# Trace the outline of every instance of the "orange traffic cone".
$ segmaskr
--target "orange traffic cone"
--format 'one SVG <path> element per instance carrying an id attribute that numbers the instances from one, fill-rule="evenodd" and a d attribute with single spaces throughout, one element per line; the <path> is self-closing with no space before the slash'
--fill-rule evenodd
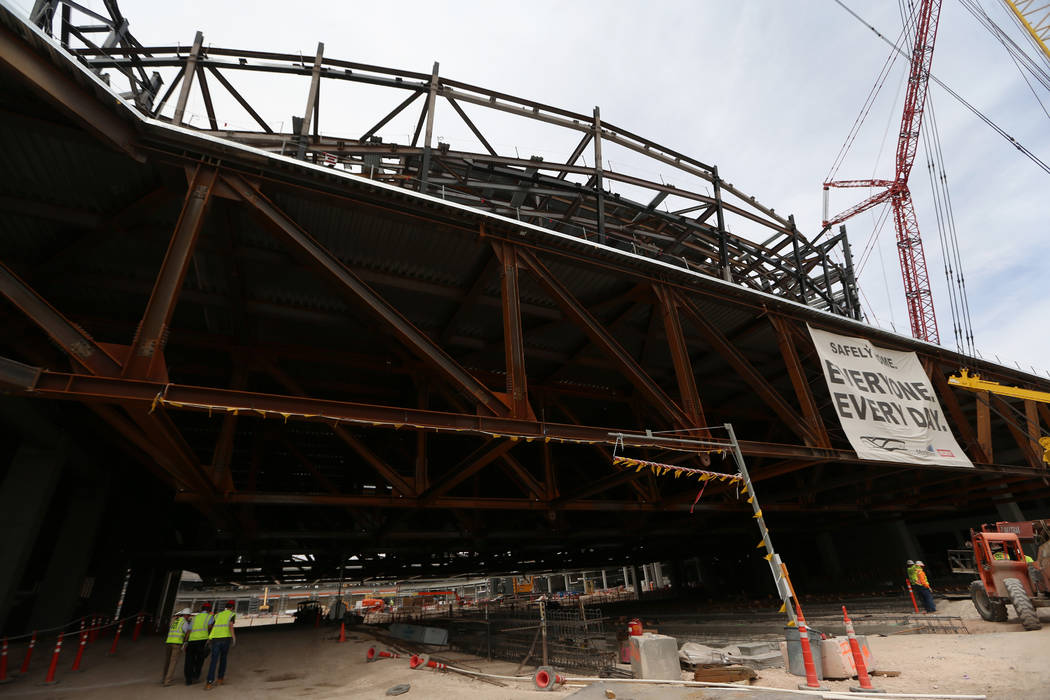
<path id="1" fill-rule="evenodd" d="M 845 606 L 842 606 L 846 630 L 849 640 L 851 650 L 857 670 L 857 676 L 859 683 L 859 687 L 851 687 L 850 690 L 854 692 L 861 692 L 880 693 L 885 691 L 873 687 L 871 680 L 868 674 L 862 652 L 851 621 L 849 617 Z"/>
<path id="2" fill-rule="evenodd" d="M 816 689 L 827 690 L 827 687 L 821 685 L 818 680 L 807 630 L 805 619 L 800 606 L 796 602 L 799 634 L 804 666 L 806 677 L 806 683 L 798 686 L 799 689 Z"/>
<path id="3" fill-rule="evenodd" d="M 911 585 L 910 580 L 906 579 L 907 586 L 911 599 L 915 613 L 918 615 L 919 611 L 913 589 Z"/>
<path id="4" fill-rule="evenodd" d="M 341 623 L 339 639 L 337 641 L 340 643 L 346 642 L 346 637 L 345 622 Z"/>

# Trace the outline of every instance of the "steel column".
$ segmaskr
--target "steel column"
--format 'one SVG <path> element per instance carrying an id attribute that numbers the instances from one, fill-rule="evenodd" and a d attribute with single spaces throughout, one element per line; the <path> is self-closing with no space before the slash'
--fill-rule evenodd
<path id="1" fill-rule="evenodd" d="M 190 182 L 184 203 L 142 319 L 137 330 L 124 370 L 124 375 L 157 379 L 166 378 L 166 370 L 163 365 L 163 351 L 170 321 L 194 251 L 217 175 L 216 168 L 199 165 Z"/>
<path id="2" fill-rule="evenodd" d="M 594 154 L 595 161 L 594 180 L 594 186 L 596 198 L 596 218 L 598 239 L 603 245 L 606 241 L 605 218 L 605 207 L 603 185 L 602 127 L 599 107 L 595 105 L 593 113 Z"/>
<path id="3" fill-rule="evenodd" d="M 528 384 L 525 366 L 524 346 L 518 277 L 518 264 L 516 247 L 499 242 L 493 242 L 494 248 L 501 264 L 501 288 L 507 391 L 510 396 L 512 415 L 517 418 L 529 417 L 530 409 L 528 399 Z"/>
<path id="4" fill-rule="evenodd" d="M 768 317 L 775 331 L 779 348 L 785 364 L 805 420 L 816 439 L 815 447 L 831 447 L 830 440 L 828 435 L 796 349 L 789 326 L 792 322 L 782 317 L 771 314 Z"/>
<path id="5" fill-rule="evenodd" d="M 697 434 L 708 436 L 709 432 L 706 428 L 706 422 L 700 398 L 698 394 L 693 370 L 678 311 L 676 297 L 667 289 L 660 285 L 653 285 L 653 290 L 661 308 L 664 328 L 677 380 L 681 401 L 681 405 L 696 427 L 704 427 Z"/>
<path id="6" fill-rule="evenodd" d="M 182 83 L 172 120 L 175 125 L 182 125 L 184 115 L 202 47 L 203 35 L 201 31 L 197 31 L 190 52 L 183 69 L 182 76 Z"/>
<path id="7" fill-rule="evenodd" d="M 425 108 L 426 114 L 426 122 L 420 172 L 420 191 L 426 193 L 432 153 L 432 136 L 435 117 L 435 103 L 439 80 L 438 76 L 439 62 L 434 62 L 429 85 L 429 92 Z"/>
<path id="8" fill-rule="evenodd" d="M 317 48 L 311 75 L 311 81 L 308 93 L 306 105 L 298 136 L 299 140 L 297 151 L 297 157 L 301 160 L 305 158 L 311 119 L 314 115 L 319 99 L 320 76 L 324 50 L 324 44 L 319 42 Z"/>

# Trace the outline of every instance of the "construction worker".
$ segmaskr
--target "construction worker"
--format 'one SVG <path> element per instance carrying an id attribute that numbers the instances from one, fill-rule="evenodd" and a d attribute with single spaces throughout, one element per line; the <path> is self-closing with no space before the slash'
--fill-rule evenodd
<path id="1" fill-rule="evenodd" d="M 924 563 L 916 560 L 914 566 L 909 571 L 909 577 L 913 585 L 919 593 L 926 611 L 928 613 L 936 612 L 936 607 L 929 582 L 924 569 Z"/>
<path id="2" fill-rule="evenodd" d="M 173 615 L 165 643 L 166 653 L 162 678 L 162 682 L 165 687 L 172 685 L 172 681 L 179 658 L 184 650 L 186 643 L 186 638 L 191 628 L 190 620 L 192 613 L 189 608 L 185 608 Z"/>
<path id="3" fill-rule="evenodd" d="M 223 685 L 226 670 L 227 656 L 230 647 L 236 643 L 234 628 L 236 615 L 234 611 L 236 604 L 234 600 L 229 600 L 226 604 L 225 609 L 215 615 L 214 624 L 209 636 L 211 644 L 211 658 L 205 690 L 209 690 L 215 685 Z M 218 674 L 216 680 L 216 669 L 218 665 Z"/>
<path id="4" fill-rule="evenodd" d="M 188 635 L 184 671 L 186 686 L 199 681 L 206 653 L 206 645 L 214 622 L 214 618 L 211 613 L 211 603 L 202 603 L 197 614 L 191 620 L 191 628 Z"/>

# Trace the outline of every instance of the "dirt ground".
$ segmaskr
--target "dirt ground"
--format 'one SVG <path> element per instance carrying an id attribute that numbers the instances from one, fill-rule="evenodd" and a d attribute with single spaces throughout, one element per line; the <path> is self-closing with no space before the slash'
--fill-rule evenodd
<path id="1" fill-rule="evenodd" d="M 346 643 L 337 644 L 332 628 L 315 629 L 286 626 L 240 630 L 237 646 L 231 652 L 225 685 L 209 691 L 208 698 L 348 698 L 381 699 L 389 687 L 408 682 L 412 689 L 401 697 L 449 700 L 536 698 L 531 683 L 513 682 L 501 687 L 449 673 L 409 670 L 407 659 L 388 659 L 366 664 L 365 651 L 377 643 L 367 634 L 354 630 Z M 1040 611 L 1045 628 L 1036 632 L 1024 632 L 1015 618 L 1000 624 L 981 622 L 968 599 L 954 602 L 939 601 L 939 614 L 963 616 L 972 635 L 896 635 L 869 639 L 879 667 L 902 671 L 898 678 L 874 678 L 876 686 L 891 692 L 987 694 L 991 700 L 1024 700 L 1050 697 L 1050 609 Z M 107 657 L 108 641 L 98 641 L 87 649 L 80 672 L 68 671 L 74 657 L 67 645 L 59 661 L 56 686 L 42 686 L 51 652 L 48 644 L 38 647 L 29 675 L 0 688 L 0 698 L 79 698 L 126 700 L 141 698 L 199 698 L 204 684 L 186 687 L 179 676 L 176 686 L 165 688 L 160 685 L 163 644 L 159 636 L 148 636 L 135 643 L 122 640 L 118 657 Z M 452 652 L 441 655 L 465 667 L 497 674 L 512 674 L 517 664 L 485 661 Z M 781 688 L 795 688 L 801 680 L 782 669 L 761 669 L 757 685 Z M 10 660 L 12 669 L 19 666 L 25 647 L 12 645 Z M 826 681 L 832 690 L 846 690 L 857 681 Z M 556 690 L 563 698 L 575 691 L 573 687 Z"/>

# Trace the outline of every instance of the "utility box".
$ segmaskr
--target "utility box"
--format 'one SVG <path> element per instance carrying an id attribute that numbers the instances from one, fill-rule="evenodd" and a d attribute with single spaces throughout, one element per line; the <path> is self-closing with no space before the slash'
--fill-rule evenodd
<path id="1" fill-rule="evenodd" d="M 800 640 L 799 631 L 796 627 L 785 627 L 785 642 L 781 642 L 781 650 L 784 657 L 786 667 L 791 674 L 804 677 L 806 675 Z M 810 646 L 813 658 L 814 666 L 818 679 L 823 679 L 823 670 L 820 639 L 819 634 L 809 630 Z"/>
<path id="2" fill-rule="evenodd" d="M 676 638 L 664 635 L 647 633 L 642 635 L 630 637 L 630 661 L 634 678 L 645 679 L 668 680 L 682 680 L 681 671 Z"/>

